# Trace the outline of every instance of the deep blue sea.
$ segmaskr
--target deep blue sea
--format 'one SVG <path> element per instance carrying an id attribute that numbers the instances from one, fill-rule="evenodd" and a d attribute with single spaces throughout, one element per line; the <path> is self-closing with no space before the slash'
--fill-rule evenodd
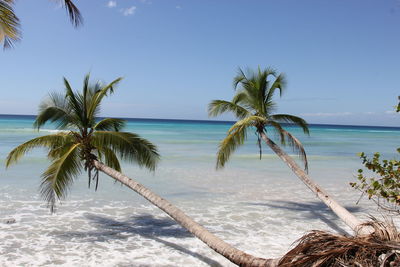
<path id="1" fill-rule="evenodd" d="M 266 146 L 263 150 L 263 159 L 259 160 L 256 136 L 249 131 L 247 143 L 238 150 L 223 170 L 215 170 L 216 153 L 220 142 L 233 122 L 164 120 L 156 119 L 129 119 L 125 130 L 137 133 L 158 146 L 162 160 L 156 171 L 152 173 L 131 164 L 123 164 L 123 172 L 147 186 L 172 202 L 221 238 L 243 250 L 262 257 L 278 257 L 288 250 L 293 242 L 308 230 L 321 229 L 339 232 L 350 231 L 337 218 L 318 201 L 315 197 Z M 56 214 L 51 215 L 39 193 L 40 176 L 49 163 L 43 150 L 39 149 L 31 151 L 19 164 L 0 170 L 0 266 L 232 266 L 227 261 L 178 226 L 168 217 L 129 190 L 115 183 L 104 175 L 100 175 L 100 185 L 97 192 L 87 188 L 87 178 L 83 175 L 76 180 L 67 198 L 58 205 Z M 378 151 L 386 158 L 399 157 L 396 148 L 400 146 L 400 128 L 364 126 L 310 125 L 310 136 L 305 136 L 299 128 L 285 127 L 302 141 L 309 159 L 309 174 L 340 202 L 364 219 L 369 214 L 378 215 L 372 202 L 363 199 L 356 205 L 360 194 L 348 185 L 362 166 L 357 154 L 362 151 L 370 155 Z M 4 161 L 9 151 L 19 144 L 37 136 L 57 132 L 51 124 L 38 131 L 32 128 L 33 116 L 0 115 L 0 163 L 4 165 Z M 10 218 L 15 219 L 15 223 L 6 225 L 3 221 Z"/>

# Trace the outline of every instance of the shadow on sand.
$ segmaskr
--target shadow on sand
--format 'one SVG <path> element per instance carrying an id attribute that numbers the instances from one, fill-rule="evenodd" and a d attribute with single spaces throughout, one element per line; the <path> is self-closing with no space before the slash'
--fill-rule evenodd
<path id="1" fill-rule="evenodd" d="M 318 219 L 322 221 L 326 224 L 333 230 L 340 234 L 344 234 L 348 235 L 348 232 L 346 231 L 337 224 L 340 220 L 325 204 L 317 201 L 307 202 L 303 203 L 299 203 L 291 201 L 270 201 L 267 203 L 251 202 L 247 202 L 243 204 L 252 205 L 263 206 L 273 208 L 300 212 L 296 214 L 299 219 L 312 220 Z M 360 211 L 361 209 L 355 206 L 348 207 L 347 205 L 346 209 L 351 213 Z"/>
<path id="2" fill-rule="evenodd" d="M 191 250 L 176 244 L 162 239 L 164 237 L 187 238 L 193 238 L 192 234 L 171 219 L 167 218 L 155 218 L 154 216 L 150 215 L 133 216 L 127 220 L 123 221 L 118 221 L 108 217 L 92 214 L 84 215 L 96 229 L 92 231 L 84 232 L 64 232 L 58 236 L 64 239 L 82 239 L 87 242 L 106 242 L 109 240 L 117 239 L 122 240 L 134 235 L 139 235 L 146 238 L 151 239 L 164 245 L 196 258 L 211 266 L 218 267 L 222 265 L 216 261 Z"/>

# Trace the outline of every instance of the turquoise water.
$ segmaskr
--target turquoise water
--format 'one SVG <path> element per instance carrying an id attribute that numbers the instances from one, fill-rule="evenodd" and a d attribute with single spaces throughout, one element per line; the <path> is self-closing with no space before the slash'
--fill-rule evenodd
<path id="1" fill-rule="evenodd" d="M 263 159 L 259 161 L 255 135 L 249 131 L 247 142 L 232 158 L 224 170 L 215 171 L 215 156 L 219 143 L 224 137 L 231 123 L 161 120 L 128 120 L 126 130 L 138 133 L 158 145 L 162 160 L 156 172 L 152 173 L 133 165 L 123 164 L 124 173 L 136 179 L 172 202 L 210 230 L 228 242 L 254 255 L 265 257 L 276 257 L 288 250 L 293 241 L 307 231 L 314 229 L 325 229 L 338 232 L 349 231 L 336 217 L 327 210 L 271 151 L 264 147 Z M 99 190 L 88 189 L 85 175 L 76 180 L 68 198 L 59 205 L 55 215 L 51 215 L 38 194 L 41 173 L 49 163 L 45 156 L 45 152 L 39 149 L 29 154 L 18 164 L 8 169 L 0 168 L 0 219 L 15 218 L 16 224 L 5 224 L 0 221 L 0 266 L 51 266 L 56 264 L 66 266 L 209 266 L 231 266 L 228 262 L 178 226 L 166 216 L 130 191 L 113 182 L 105 176 L 101 176 Z M 356 206 L 359 194 L 348 186 L 361 164 L 356 154 L 362 151 L 371 155 L 378 150 L 387 158 L 397 157 L 395 148 L 400 147 L 400 128 L 311 125 L 311 136 L 306 136 L 297 128 L 287 127 L 304 145 L 309 159 L 310 175 L 342 203 L 361 217 L 376 213 L 373 204 L 364 199 Z M 0 161 L 2 165 L 8 152 L 17 145 L 34 137 L 55 132 L 54 127 L 48 126 L 38 132 L 32 129 L 33 116 L 0 116 Z"/>

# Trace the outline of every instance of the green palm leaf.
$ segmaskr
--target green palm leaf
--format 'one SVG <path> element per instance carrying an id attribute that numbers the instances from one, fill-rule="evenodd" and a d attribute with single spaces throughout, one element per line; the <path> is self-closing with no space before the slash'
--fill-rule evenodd
<path id="1" fill-rule="evenodd" d="M 82 102 L 79 101 L 79 94 L 76 94 L 73 90 L 67 79 L 65 77 L 63 78 L 66 94 L 65 93 L 66 99 L 67 102 L 68 100 L 68 106 L 76 117 L 80 119 L 76 122 L 79 122 L 79 125 L 75 125 L 81 128 L 84 124 L 85 126 L 86 118 L 84 112 L 84 108 L 85 108 L 82 103 Z"/>
<path id="2" fill-rule="evenodd" d="M 17 16 L 15 15 L 13 7 L 14 1 L 8 0 L 0 0 L 0 43 L 2 40 L 4 48 L 9 48 L 13 47 L 14 43 L 20 40 L 20 22 Z"/>
<path id="3" fill-rule="evenodd" d="M 252 117 L 245 118 L 237 122 L 228 130 L 227 137 L 221 141 L 217 155 L 217 161 L 216 168 L 219 169 L 224 167 L 226 162 L 228 161 L 232 153 L 241 145 L 242 145 L 247 138 L 247 131 L 251 126 L 255 127 L 261 123 L 265 123 L 265 119 L 261 117 L 257 116 L 250 116 Z"/>
<path id="4" fill-rule="evenodd" d="M 302 128 L 304 133 L 308 135 L 309 135 L 309 130 L 307 122 L 303 119 L 299 117 L 287 114 L 275 114 L 271 116 L 270 115 L 271 120 L 272 120 L 280 122 L 284 122 L 296 125 Z"/>
<path id="5" fill-rule="evenodd" d="M 79 156 L 79 149 L 82 144 L 74 144 L 66 149 L 66 153 L 59 158 L 53 161 L 46 171 L 42 174 L 42 182 L 40 188 L 41 193 L 44 198 L 48 203 L 52 213 L 54 210 L 56 199 L 60 200 L 66 196 L 68 190 L 72 184 L 74 178 L 81 173 L 82 165 Z"/>
<path id="6" fill-rule="evenodd" d="M 90 105 L 88 107 L 88 113 L 87 111 L 88 117 L 92 117 L 95 116 L 97 110 L 103 98 L 109 94 L 110 93 L 111 95 L 114 91 L 115 86 L 122 80 L 122 77 L 119 77 L 107 85 L 95 92 L 95 93 L 92 98 Z"/>
<path id="7" fill-rule="evenodd" d="M 125 125 L 125 120 L 116 118 L 105 118 L 97 123 L 93 128 L 94 130 L 105 131 L 109 130 L 110 131 L 120 131 Z"/>
<path id="8" fill-rule="evenodd" d="M 242 69 L 240 68 L 239 67 L 237 75 L 234 77 L 233 81 L 233 85 L 234 89 L 237 89 L 239 84 L 243 83 L 244 81 L 245 83 L 247 78 L 246 75 Z"/>
<path id="9" fill-rule="evenodd" d="M 224 113 L 227 112 L 232 112 L 237 117 L 241 119 L 251 115 L 247 110 L 239 105 L 232 102 L 221 100 L 214 100 L 209 104 L 208 109 L 208 113 L 210 117 L 214 117 Z"/>
<path id="10" fill-rule="evenodd" d="M 304 168 L 307 173 L 308 171 L 308 162 L 307 158 L 306 153 L 302 144 L 296 137 L 289 132 L 285 130 L 284 129 L 283 133 L 286 137 L 287 141 L 289 145 L 293 150 L 293 151 L 297 153 L 301 160 L 304 164 Z"/>
<path id="11" fill-rule="evenodd" d="M 3 42 L 3 47 L 8 48 L 13 47 L 15 43 L 21 39 L 20 22 L 14 11 L 13 6 L 16 2 L 13 0 L 0 0 L 0 42 Z M 75 5 L 72 0 L 58 0 L 59 3 L 65 8 L 74 27 L 77 27 L 83 24 L 83 19 L 81 14 L 79 10 Z"/>
<path id="12" fill-rule="evenodd" d="M 34 148 L 43 147 L 50 149 L 53 149 L 57 147 L 61 146 L 71 140 L 71 137 L 69 133 L 58 133 L 56 134 L 48 135 L 35 138 L 20 145 L 11 151 L 8 155 L 6 159 L 6 167 L 8 167 L 12 164 L 17 162 L 23 156 Z"/>
<path id="13" fill-rule="evenodd" d="M 303 161 L 305 171 L 308 172 L 308 162 L 305 150 L 301 142 L 293 135 L 289 132 L 283 129 L 283 127 L 278 123 L 274 121 L 269 121 L 269 125 L 273 126 L 275 130 L 279 137 L 280 143 L 285 146 L 288 145 L 292 148 L 295 153 L 297 153 L 300 158 L 301 161 Z"/>
<path id="14" fill-rule="evenodd" d="M 92 142 L 93 146 L 98 148 L 101 152 L 103 147 L 108 147 L 117 155 L 122 159 L 128 161 L 137 163 L 139 166 L 143 166 L 151 170 L 155 170 L 157 164 L 159 160 L 159 155 L 156 147 L 150 142 L 138 136 L 137 134 L 125 132 L 97 131 L 93 133 Z"/>
<path id="15" fill-rule="evenodd" d="M 63 6 L 66 10 L 68 14 L 72 24 L 75 26 L 73 27 L 78 27 L 83 24 L 83 18 L 79 10 L 74 4 L 72 0 L 59 0 L 59 1 Z"/>
<path id="16" fill-rule="evenodd" d="M 39 111 L 34 123 L 35 128 L 39 129 L 45 124 L 50 121 L 51 122 L 57 122 L 57 129 L 64 129 L 68 127 L 79 123 L 79 118 L 75 116 L 72 112 L 72 110 L 69 104 L 64 95 L 57 93 L 51 93 L 48 98 L 41 103 L 39 107 Z"/>
<path id="17" fill-rule="evenodd" d="M 98 151 L 99 159 L 103 161 L 104 159 L 104 163 L 108 166 L 120 172 L 121 171 L 121 167 L 118 159 L 116 155 L 113 150 L 107 147 L 97 147 Z"/>
<path id="18" fill-rule="evenodd" d="M 243 126 L 239 126 L 234 130 L 230 131 L 226 138 L 223 139 L 219 146 L 219 149 L 217 153 L 217 159 L 216 168 L 219 169 L 224 167 L 226 163 L 229 159 L 232 153 L 236 150 L 238 146 L 242 145 L 246 139 L 247 135 L 247 129 L 246 127 L 242 125 Z"/>
<path id="19" fill-rule="evenodd" d="M 265 93 L 265 97 L 264 101 L 267 102 L 267 101 L 272 99 L 273 95 L 274 95 L 276 90 L 279 90 L 279 94 L 281 97 L 286 87 L 286 80 L 285 75 L 281 73 L 281 74 L 278 75 L 273 83 L 269 89 L 268 88 L 266 95 Z"/>

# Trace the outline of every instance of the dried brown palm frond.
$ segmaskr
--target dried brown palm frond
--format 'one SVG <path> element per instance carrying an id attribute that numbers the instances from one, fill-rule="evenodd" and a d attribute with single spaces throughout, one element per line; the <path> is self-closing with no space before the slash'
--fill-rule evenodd
<path id="1" fill-rule="evenodd" d="M 372 238 L 377 239 L 382 241 L 395 242 L 400 242 L 400 234 L 392 220 L 386 217 L 385 218 L 385 222 L 381 221 L 380 221 L 374 217 L 370 217 L 370 221 L 363 224 L 361 225 L 367 227 L 371 227 L 375 230 L 374 231 L 372 235 L 365 236 L 365 238 Z M 360 235 L 357 232 L 356 235 Z"/>
<path id="2" fill-rule="evenodd" d="M 313 231 L 300 238 L 297 245 L 280 259 L 279 266 L 288 267 L 305 267 L 328 266 L 340 267 L 347 266 L 373 267 L 378 266 L 384 267 L 388 266 L 400 266 L 400 235 L 392 221 L 381 222 L 375 219 L 364 225 L 373 227 L 375 232 L 369 235 L 357 236 L 345 236 L 322 231 Z"/>

